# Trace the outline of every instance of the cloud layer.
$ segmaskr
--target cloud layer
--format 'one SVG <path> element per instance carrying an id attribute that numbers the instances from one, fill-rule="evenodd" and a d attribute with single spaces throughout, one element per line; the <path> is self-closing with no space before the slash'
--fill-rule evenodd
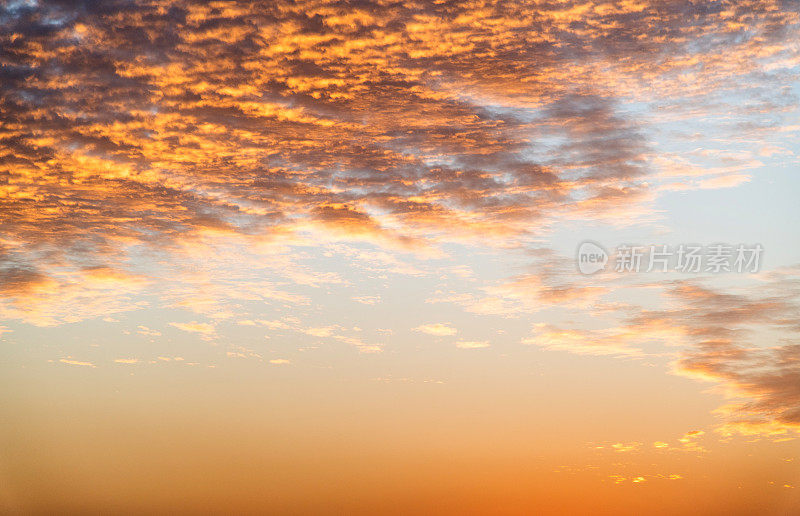
<path id="1" fill-rule="evenodd" d="M 674 100 L 668 110 L 691 110 L 702 92 L 723 91 L 743 76 L 760 75 L 753 87 L 780 82 L 779 74 L 797 64 L 797 49 L 787 43 L 797 31 L 797 4 L 775 0 L 739 2 L 499 2 L 411 4 L 388 2 L 274 2 L 237 4 L 193 2 L 13 2 L 3 6 L 1 107 L 3 114 L 0 199 L 3 239 L 0 245 L 5 294 L 18 296 L 54 281 L 54 267 L 119 267 L 136 246 L 172 251 L 193 240 L 213 235 L 265 236 L 312 229 L 401 248 L 423 247 L 440 238 L 510 239 L 536 231 L 554 216 L 599 217 L 626 211 L 649 199 L 654 188 L 644 180 L 653 170 L 645 120 L 630 112 L 631 103 L 653 100 L 653 88 Z M 779 112 L 781 97 L 763 101 Z"/>

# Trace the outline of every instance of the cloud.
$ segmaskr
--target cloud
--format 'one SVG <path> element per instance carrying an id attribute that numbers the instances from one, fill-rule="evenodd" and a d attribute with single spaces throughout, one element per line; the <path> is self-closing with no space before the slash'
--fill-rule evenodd
<path id="1" fill-rule="evenodd" d="M 66 364 L 80 366 L 85 366 L 93 368 L 97 367 L 93 364 L 93 363 L 85 361 L 80 361 L 69 358 L 65 359 L 60 359 L 59 362 Z"/>
<path id="2" fill-rule="evenodd" d="M 527 268 L 533 271 L 517 275 L 497 283 L 481 287 L 482 294 L 449 292 L 446 296 L 440 293 L 427 299 L 426 303 L 450 302 L 464 307 L 467 311 L 484 315 L 500 315 L 506 317 L 512 317 L 536 312 L 557 306 L 584 309 L 596 303 L 601 297 L 609 292 L 609 288 L 599 283 L 587 284 L 586 277 L 577 275 L 574 259 L 562 256 L 547 248 L 537 247 L 526 250 L 525 255 L 531 260 Z"/>
<path id="3" fill-rule="evenodd" d="M 697 349 L 688 353 L 676 363 L 676 371 L 680 374 L 720 384 L 726 397 L 732 401 L 716 410 L 718 414 L 727 421 L 720 431 L 727 435 L 738 434 L 751 435 L 784 435 L 788 432 L 800 432 L 800 345 L 785 345 L 767 349 L 750 348 L 725 340 L 705 340 L 698 345 Z"/>
<path id="4" fill-rule="evenodd" d="M 141 334 L 146 336 L 157 337 L 162 335 L 160 331 L 154 330 L 140 324 L 137 328 L 137 333 Z"/>
<path id="5" fill-rule="evenodd" d="M 414 331 L 416 331 L 430 335 L 439 336 L 452 336 L 458 333 L 457 329 L 452 327 L 447 324 L 439 323 L 430 323 L 432 324 L 427 324 L 414 328 Z"/>
<path id="6" fill-rule="evenodd" d="M 4 122 L 0 160 L 0 231 L 0 294 L 9 299 L 66 288 L 139 287 L 124 276 L 144 257 L 180 264 L 188 248 L 229 240 L 251 243 L 270 238 L 286 242 L 313 233 L 332 240 L 368 242 L 385 249 L 427 252 L 450 240 L 505 247 L 518 245 L 560 218 L 593 218 L 621 223 L 645 216 L 659 186 L 648 182 L 653 166 L 652 122 L 668 116 L 701 119 L 714 108 L 728 120 L 731 109 L 720 101 L 747 87 L 749 105 L 724 135 L 763 134 L 793 108 L 792 100 L 778 92 L 787 70 L 796 65 L 797 8 L 791 3 L 749 0 L 732 9 L 725 1 L 706 6 L 688 1 L 593 4 L 580 2 L 540 4 L 534 9 L 520 2 L 488 2 L 479 14 L 472 6 L 447 3 L 374 5 L 315 2 L 267 2 L 231 9 L 175 1 L 156 4 L 109 2 L 101 9 L 56 3 L 7 4 L 0 19 L 4 60 L 0 93 Z M 744 172 L 705 178 L 691 187 L 731 187 L 750 177 Z M 91 311 L 39 317 L 40 322 L 92 317 Z M 76 285 L 63 272 L 91 268 Z M 501 294 L 484 301 L 485 310 L 497 309 Z M 316 275 L 294 271 L 286 276 L 308 280 Z M 565 293 L 554 286 L 550 292 L 556 301 Z M 651 117 L 631 106 L 651 106 Z M 10 317 L 25 318 L 23 311 L 8 310 Z M 772 144 L 760 136 L 758 149 Z"/>
<path id="7" fill-rule="evenodd" d="M 714 412 L 723 420 L 718 430 L 725 435 L 741 434 L 786 437 L 800 432 L 800 346 L 794 340 L 800 325 L 800 281 L 797 277 L 797 267 L 789 268 L 757 276 L 756 284 L 747 284 L 724 291 L 712 288 L 700 281 L 679 280 L 627 285 L 636 292 L 647 288 L 651 301 L 664 303 L 666 308 L 656 309 L 628 304 L 609 304 L 606 311 L 601 301 L 592 305 L 591 318 L 568 324 L 534 323 L 532 336 L 522 339 L 523 344 L 535 345 L 550 350 L 589 355 L 606 355 L 624 357 L 677 356 L 670 367 L 674 373 L 714 384 L 728 402 Z M 598 328 L 592 319 L 602 322 L 608 317 L 618 318 L 617 324 Z M 607 281 L 602 291 L 610 291 L 611 286 L 621 279 L 597 277 L 595 281 Z M 660 351 L 658 346 L 667 346 L 667 352 Z"/>
<path id="8" fill-rule="evenodd" d="M 170 325 L 179 329 L 186 332 L 197 333 L 201 334 L 205 336 L 209 336 L 214 335 L 216 331 L 214 326 L 208 323 L 203 323 L 193 322 L 187 323 L 171 322 Z"/>
<path id="9" fill-rule="evenodd" d="M 734 187 L 750 181 L 751 177 L 745 174 L 730 174 L 732 175 L 719 176 L 707 179 L 701 182 L 699 186 L 701 188 L 713 189 Z"/>
<path id="10" fill-rule="evenodd" d="M 459 341 L 455 343 L 457 348 L 464 349 L 478 349 L 491 347 L 489 341 Z"/>
<path id="11" fill-rule="evenodd" d="M 543 323 L 537 323 L 534 327 L 534 336 L 522 339 L 523 344 L 539 346 L 549 350 L 566 351 L 577 354 L 594 355 L 642 356 L 642 349 L 633 346 L 651 337 L 645 332 L 632 331 L 626 328 L 614 328 L 599 330 L 566 329 Z"/>
<path id="12" fill-rule="evenodd" d="M 328 326 L 330 327 L 325 327 L 311 328 L 304 330 L 304 333 L 316 337 L 328 337 L 332 336 L 334 332 L 340 327 L 336 326 Z"/>
<path id="13" fill-rule="evenodd" d="M 616 443 L 611 445 L 612 449 L 617 452 L 628 452 L 640 449 L 642 443 L 636 442 L 632 442 L 630 443 Z"/>
<path id="14" fill-rule="evenodd" d="M 358 296 L 351 298 L 356 302 L 367 305 L 374 305 L 380 303 L 382 297 L 378 296 Z"/>
<path id="15" fill-rule="evenodd" d="M 728 435 L 736 434 L 776 436 L 800 432 L 800 346 L 793 340 L 800 325 L 800 289 L 795 270 L 789 270 L 763 275 L 760 285 L 740 289 L 737 293 L 723 292 L 689 281 L 672 282 L 666 292 L 676 306 L 666 310 L 644 310 L 629 319 L 628 328 L 641 328 L 644 335 L 650 327 L 668 329 L 683 336 L 684 348 L 672 367 L 675 373 L 715 384 L 729 402 L 715 411 L 724 420 L 719 432 Z"/>

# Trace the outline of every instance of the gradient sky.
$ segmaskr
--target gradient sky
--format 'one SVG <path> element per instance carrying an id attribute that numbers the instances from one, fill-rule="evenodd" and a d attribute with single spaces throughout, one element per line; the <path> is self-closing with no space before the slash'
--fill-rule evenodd
<path id="1" fill-rule="evenodd" d="M 800 89 L 800 4 L 796 0 L 440 1 L 429 2 L 309 1 L 252 2 L 0 1 L 0 512 L 13 513 L 513 514 L 794 514 L 800 504 Z M 615 272 L 618 245 L 762 245 L 759 271 L 747 273 Z M 588 239 L 612 253 L 607 269 L 591 276 L 578 273 L 575 252 Z"/>

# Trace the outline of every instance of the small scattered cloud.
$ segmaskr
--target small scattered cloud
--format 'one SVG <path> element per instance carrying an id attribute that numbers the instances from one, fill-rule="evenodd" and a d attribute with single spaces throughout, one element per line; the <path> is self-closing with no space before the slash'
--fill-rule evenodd
<path id="1" fill-rule="evenodd" d="M 194 333 L 198 333 L 206 336 L 210 336 L 214 335 L 216 330 L 214 326 L 208 323 L 203 323 L 193 322 L 187 323 L 171 322 L 170 325 L 179 329 L 183 331 Z"/>
<path id="2" fill-rule="evenodd" d="M 352 299 L 357 302 L 362 304 L 369 305 L 375 305 L 381 302 L 381 296 L 359 296 L 357 297 L 353 297 Z"/>
<path id="3" fill-rule="evenodd" d="M 84 361 L 80 361 L 69 358 L 64 358 L 66 359 L 60 359 L 59 362 L 70 365 L 81 366 L 85 366 L 95 368 L 96 366 L 92 362 Z"/>
<path id="4" fill-rule="evenodd" d="M 456 341 L 456 347 L 463 349 L 474 349 L 489 348 L 490 346 L 489 341 Z"/>
<path id="5" fill-rule="evenodd" d="M 323 327 L 309 328 L 302 331 L 310 336 L 319 337 L 331 337 L 338 328 L 337 326 L 329 326 L 327 327 Z"/>
<path id="6" fill-rule="evenodd" d="M 157 337 L 162 335 L 160 331 L 151 329 L 145 326 L 141 325 L 140 324 L 137 328 L 137 333 L 143 335 L 153 337 Z"/>
<path id="7" fill-rule="evenodd" d="M 634 451 L 637 450 L 641 447 L 642 443 L 638 442 L 623 443 L 615 443 L 610 446 L 616 452 L 621 452 L 621 453 Z"/>
<path id="8" fill-rule="evenodd" d="M 452 336 L 457 334 L 457 329 L 453 327 L 448 324 L 440 323 L 433 323 L 431 324 L 425 324 L 414 328 L 415 331 L 435 336 Z"/>

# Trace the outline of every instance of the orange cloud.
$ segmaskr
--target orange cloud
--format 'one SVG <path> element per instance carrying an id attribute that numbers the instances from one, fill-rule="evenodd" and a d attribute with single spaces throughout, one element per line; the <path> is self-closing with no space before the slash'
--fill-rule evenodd
<path id="1" fill-rule="evenodd" d="M 597 218 L 619 222 L 632 215 L 644 216 L 658 186 L 649 184 L 653 153 L 644 122 L 622 109 L 629 99 L 640 101 L 652 90 L 674 102 L 661 111 L 670 116 L 692 116 L 703 94 L 741 85 L 744 75 L 770 84 L 773 72 L 798 64 L 796 49 L 787 43 L 797 31 L 797 12 L 778 2 L 749 0 L 734 9 L 683 2 L 553 3 L 531 7 L 511 2 L 484 2 L 482 6 L 433 4 L 383 6 L 380 10 L 318 1 L 231 8 L 170 2 L 88 12 L 53 4 L 13 7 L 15 14 L 4 18 L 3 47 L 11 49 L 4 75 L 0 201 L 3 239 L 0 255 L 3 296 L 47 290 L 64 281 L 55 269 L 98 267 L 85 281 L 120 282 L 129 257 L 144 250 L 164 254 L 201 240 L 269 234 L 288 236 L 315 227 L 328 234 L 402 249 L 422 249 L 453 239 L 508 247 L 556 218 Z M 730 187 L 749 179 L 748 173 L 708 176 L 691 188 Z M 557 303 L 568 293 L 555 287 L 548 292 Z M 495 310 L 500 302 L 489 299 L 480 310 Z"/>

